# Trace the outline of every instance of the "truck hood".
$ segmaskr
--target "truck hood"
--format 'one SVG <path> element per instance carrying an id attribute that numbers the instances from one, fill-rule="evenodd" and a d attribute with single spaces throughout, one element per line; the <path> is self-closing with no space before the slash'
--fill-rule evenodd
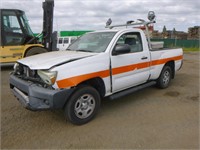
<path id="1" fill-rule="evenodd" d="M 18 60 L 18 62 L 27 66 L 31 69 L 34 70 L 45 69 L 49 69 L 55 66 L 65 63 L 77 60 L 82 58 L 91 56 L 99 54 L 97 53 L 81 52 L 73 51 L 53 51 L 55 52 L 50 52 L 36 55 L 28 57 Z"/>

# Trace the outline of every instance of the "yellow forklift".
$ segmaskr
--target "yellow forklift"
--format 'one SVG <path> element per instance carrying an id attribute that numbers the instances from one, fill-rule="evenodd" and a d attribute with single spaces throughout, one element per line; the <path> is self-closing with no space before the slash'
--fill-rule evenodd
<path id="1" fill-rule="evenodd" d="M 21 58 L 46 52 L 51 51 L 55 46 L 53 48 L 53 45 L 56 41 L 54 43 L 52 34 L 53 28 L 53 13 L 54 1 L 52 0 L 45 0 L 45 2 L 43 2 L 43 29 L 42 33 L 38 36 L 34 36 L 34 35 L 30 27 L 24 11 L 15 9 L 0 9 L 0 20 L 1 24 L 0 41 L 0 66 L 5 66 L 14 64 L 16 60 L 20 59 Z M 41 36 L 43 41 L 39 41 L 39 36 Z"/>

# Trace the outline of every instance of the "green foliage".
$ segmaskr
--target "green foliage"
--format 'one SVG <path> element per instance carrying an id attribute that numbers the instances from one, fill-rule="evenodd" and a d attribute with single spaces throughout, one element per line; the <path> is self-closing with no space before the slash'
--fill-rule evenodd
<path id="1" fill-rule="evenodd" d="M 200 51 L 200 48 L 194 47 L 190 47 L 192 48 L 183 48 L 184 52 L 199 51 Z"/>

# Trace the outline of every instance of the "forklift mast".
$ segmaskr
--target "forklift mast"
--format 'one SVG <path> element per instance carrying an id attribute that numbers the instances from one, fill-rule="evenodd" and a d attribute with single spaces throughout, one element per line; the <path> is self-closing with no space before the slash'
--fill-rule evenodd
<path id="1" fill-rule="evenodd" d="M 54 4 L 54 0 L 45 0 L 45 2 L 43 2 L 43 36 L 42 43 L 44 46 L 48 51 L 52 51 L 53 47 L 52 49 L 53 41 L 52 35 L 53 29 L 53 20 Z"/>

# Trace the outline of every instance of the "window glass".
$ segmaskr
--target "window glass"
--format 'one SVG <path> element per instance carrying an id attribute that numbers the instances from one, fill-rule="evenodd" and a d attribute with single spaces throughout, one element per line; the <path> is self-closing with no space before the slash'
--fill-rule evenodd
<path id="1" fill-rule="evenodd" d="M 28 23 L 28 20 L 27 20 L 25 15 L 21 16 L 20 17 L 20 18 L 24 31 L 27 35 L 34 36 L 32 30 L 31 31 L 30 27 Z"/>
<path id="2" fill-rule="evenodd" d="M 15 13 L 16 12 L 10 11 L 3 11 L 2 14 L 3 18 L 3 22 L 4 38 L 5 39 L 4 42 L 5 42 L 4 45 L 8 46 L 15 45 L 19 45 L 23 44 L 24 36 L 21 28 L 17 17 Z"/>
<path id="3" fill-rule="evenodd" d="M 19 24 L 18 20 L 16 16 L 9 16 L 10 28 L 14 33 L 22 33 L 22 31 Z"/>
<path id="4" fill-rule="evenodd" d="M 62 40 L 64 39 L 60 38 L 59 37 L 58 43 L 61 44 L 62 44 Z"/>
<path id="5" fill-rule="evenodd" d="M 131 52 L 138 52 L 143 51 L 142 42 L 141 37 L 139 32 L 134 32 L 132 33 L 128 33 L 124 34 L 121 36 L 120 37 L 117 42 L 117 44 L 128 44 L 130 46 L 131 50 Z"/>
<path id="6" fill-rule="evenodd" d="M 72 50 L 88 52 L 93 52 L 97 53 L 104 52 L 109 44 L 113 37 L 116 33 L 117 32 L 92 32 L 85 34 L 79 38 L 68 47 L 68 50 Z"/>
<path id="7" fill-rule="evenodd" d="M 64 38 L 64 43 L 69 43 L 69 38 Z"/>

